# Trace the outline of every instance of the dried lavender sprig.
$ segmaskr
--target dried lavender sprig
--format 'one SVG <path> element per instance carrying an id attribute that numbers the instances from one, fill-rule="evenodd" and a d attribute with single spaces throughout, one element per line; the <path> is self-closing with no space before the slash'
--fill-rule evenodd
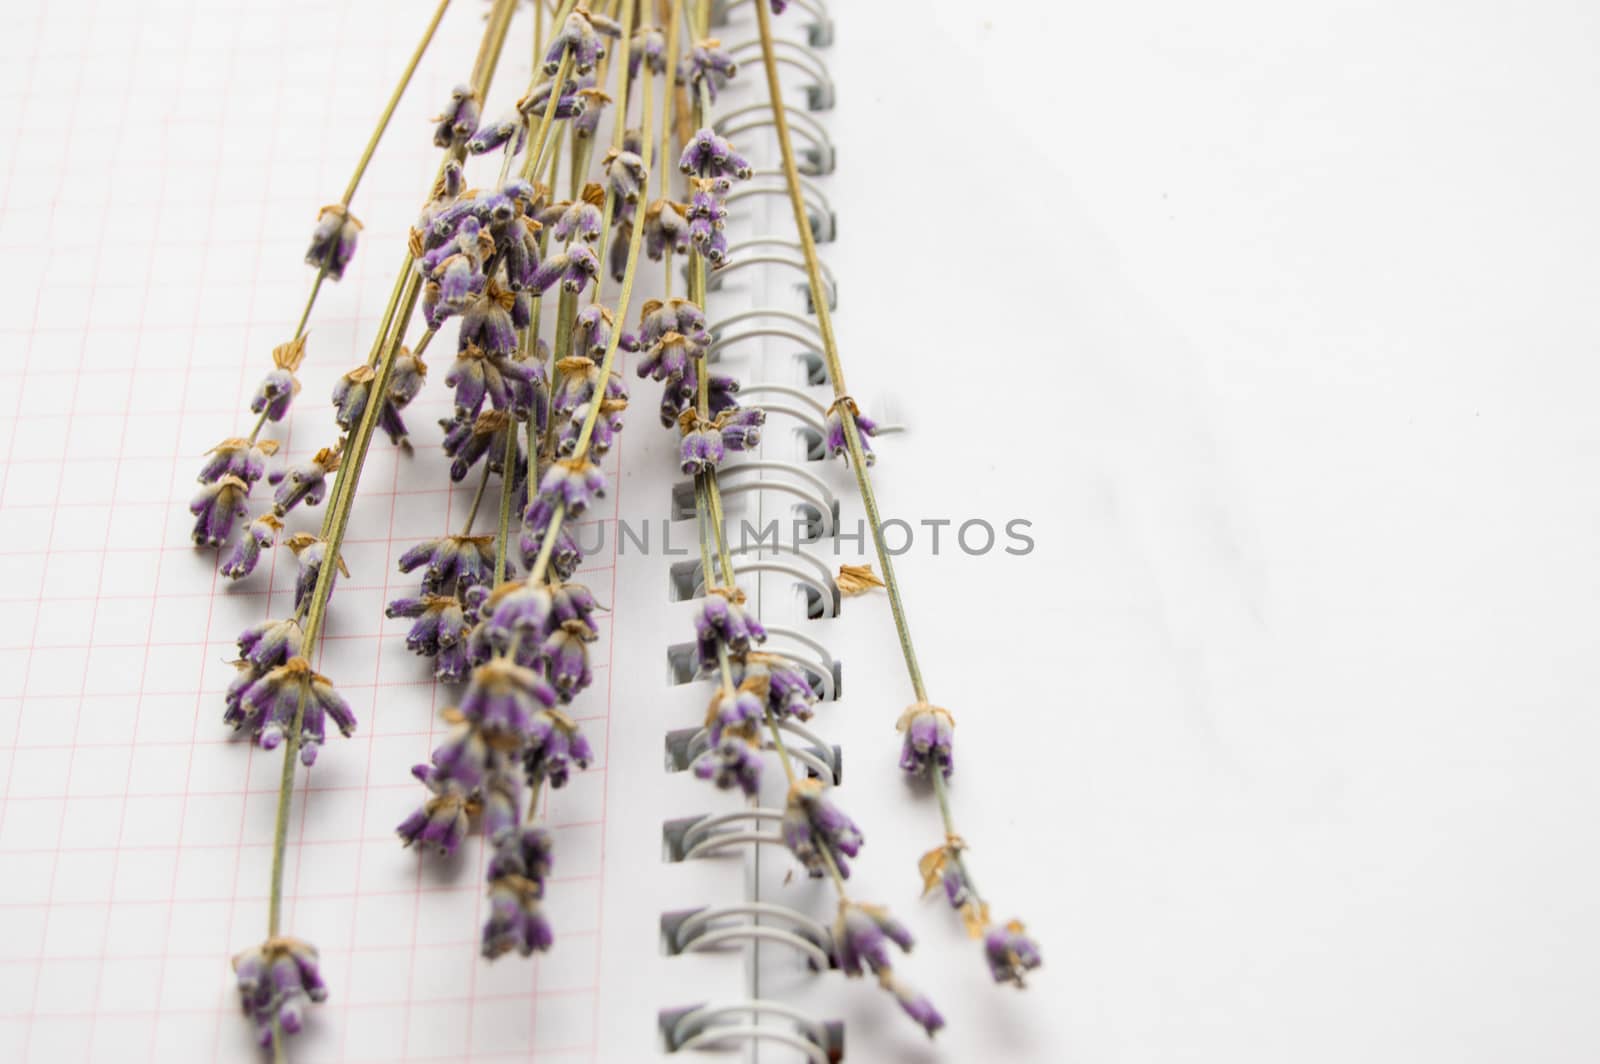
<path id="1" fill-rule="evenodd" d="M 847 390 L 814 239 L 807 216 L 781 91 L 768 5 L 755 3 L 761 52 L 787 189 L 806 268 L 811 297 L 823 343 L 823 353 L 835 397 L 830 413 L 837 415 L 873 538 L 915 703 L 907 715 L 938 708 L 930 705 L 890 554 L 884 540 L 881 517 L 871 480 L 869 453 L 862 439 L 866 425 Z M 923 859 L 942 852 L 960 881 L 958 890 L 947 889 L 947 897 L 966 919 L 969 931 L 976 936 L 990 932 L 989 908 L 971 879 L 948 799 L 946 780 L 949 753 L 947 740 L 940 765 L 912 757 L 910 769 L 931 778 L 945 832 L 945 844 Z M 1038 946 L 1023 935 L 1020 922 L 1011 921 L 1015 942 L 1001 953 L 1010 962 L 1004 966 L 994 962 L 995 950 L 985 945 L 995 979 L 1022 987 L 1021 971 L 1040 965 Z"/>
<path id="2" fill-rule="evenodd" d="M 313 646 L 320 631 L 360 473 L 377 423 L 382 402 L 368 403 L 348 451 L 349 460 L 337 477 L 324 523 L 327 551 L 311 594 L 302 631 L 302 646 Z M 301 696 L 284 742 L 284 758 L 275 819 L 268 913 L 268 944 L 280 937 L 284 872 L 290 807 L 294 786 L 294 768 L 307 707 L 305 696 Z M 417 288 L 413 280 L 403 289 L 397 288 L 375 342 L 375 351 L 384 351 L 378 362 L 376 395 L 385 394 L 403 333 L 416 302 Z M 472 82 L 481 95 L 491 82 L 515 7 L 515 0 L 496 0 L 475 61 Z M 287 1061 L 281 1016 L 273 1014 L 268 1030 L 275 1061 Z M 411 275 L 409 253 L 401 276 Z M 249 995 L 245 994 L 245 1008 L 250 1009 Z M 241 979 L 241 993 L 247 989 Z"/>

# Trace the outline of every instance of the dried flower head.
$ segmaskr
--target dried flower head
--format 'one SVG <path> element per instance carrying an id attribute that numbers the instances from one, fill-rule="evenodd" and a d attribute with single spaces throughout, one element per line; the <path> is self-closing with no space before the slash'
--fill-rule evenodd
<path id="1" fill-rule="evenodd" d="M 849 866 L 845 858 L 857 856 L 864 839 L 855 823 L 826 797 L 822 782 L 812 779 L 801 779 L 790 788 L 782 821 L 782 834 L 786 845 L 812 876 L 821 876 L 834 866 L 842 878 L 849 878 Z"/>
<path id="2" fill-rule="evenodd" d="M 302 1030 L 305 1004 L 323 1002 L 329 993 L 320 973 L 318 951 L 308 943 L 287 937 L 273 937 L 258 946 L 237 955 L 232 961 L 242 1009 L 256 1024 L 258 1043 L 263 1048 L 272 1047 L 275 1028 L 288 1035 Z"/>

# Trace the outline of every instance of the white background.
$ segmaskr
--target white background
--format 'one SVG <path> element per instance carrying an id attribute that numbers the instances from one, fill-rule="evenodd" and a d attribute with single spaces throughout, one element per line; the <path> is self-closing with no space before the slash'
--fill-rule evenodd
<path id="1" fill-rule="evenodd" d="M 1600 12 L 1585 3 L 837 4 L 840 171 L 828 184 L 839 213 L 840 334 L 858 397 L 891 397 L 913 432 L 884 443 L 878 470 L 887 510 L 906 518 L 1030 518 L 1038 549 L 1026 558 L 916 549 L 899 562 L 934 697 L 958 714 L 957 808 L 984 891 L 1037 932 L 1048 964 L 1024 997 L 987 989 L 977 958 L 935 907 L 917 910 L 908 871 L 929 838 L 898 827 L 928 821 L 889 773 L 898 692 L 891 641 L 860 646 L 883 670 L 835 731 L 850 755 L 875 895 L 912 914 L 922 942 L 908 967 L 952 1021 L 933 1049 L 851 1017 L 853 1060 L 882 1036 L 895 1059 L 1117 1062 L 1584 1062 L 1600 1057 L 1600 864 L 1595 858 L 1600 492 L 1597 103 Z M 0 1058 L 234 1060 L 240 1044 L 221 961 L 260 924 L 259 851 L 239 849 L 226 903 L 184 901 L 213 858 L 193 824 L 264 842 L 273 764 L 253 758 L 248 795 L 179 800 L 170 781 L 243 788 L 242 750 L 214 742 L 232 614 L 184 543 L 194 456 L 224 433 L 306 283 L 298 258 L 313 209 L 334 196 L 425 4 L 12 2 L 0 57 L 4 99 L 0 471 Z M 360 343 L 388 285 L 382 273 L 431 158 L 417 124 L 459 72 L 431 65 L 365 198 L 371 221 L 358 270 L 319 313 L 315 397 Z M 340 1057 L 390 1060 L 450 1044 L 451 1012 L 362 1013 L 357 963 L 386 932 L 355 923 L 326 1025 Z M 372 812 L 313 805 L 307 824 L 362 816 L 360 875 L 379 882 L 403 865 L 385 846 L 392 801 Z M 427 747 L 363 735 L 347 756 L 388 780 Z M 337 935 L 348 914 L 309 900 L 303 916 Z M 462 52 L 478 26 L 458 16 L 440 42 Z M 614 945 L 594 979 L 627 982 Z M 644 643 L 619 617 L 616 654 Z M 349 596 L 375 617 L 380 594 Z"/>

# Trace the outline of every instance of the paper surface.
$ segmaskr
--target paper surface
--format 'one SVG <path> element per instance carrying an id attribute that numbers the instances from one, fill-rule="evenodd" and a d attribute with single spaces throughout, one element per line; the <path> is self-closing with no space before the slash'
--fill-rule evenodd
<path id="1" fill-rule="evenodd" d="M 894 720 L 909 698 L 881 592 L 807 628 L 840 658 L 846 693 L 812 723 L 844 752 L 840 798 L 867 835 L 851 893 L 893 907 L 920 939 L 902 972 L 937 1001 L 951 1025 L 930 1045 L 871 983 L 808 974 L 792 950 L 663 956 L 661 913 L 759 896 L 829 916 L 825 885 L 789 878 L 785 856 L 664 864 L 662 822 L 739 804 L 663 764 L 664 733 L 699 720 L 705 692 L 666 681 L 666 646 L 688 639 L 691 605 L 669 597 L 669 556 L 605 548 L 584 576 L 608 604 L 593 687 L 576 705 L 601 760 L 548 805 L 558 845 L 550 904 L 558 947 L 536 960 L 478 961 L 482 853 L 475 839 L 444 867 L 400 849 L 392 830 L 421 794 L 407 772 L 441 738 L 444 698 L 382 604 L 413 585 L 393 567 L 400 550 L 461 520 L 471 486 L 447 490 L 433 419 L 446 408 L 442 367 L 412 410 L 417 456 L 373 446 L 321 663 L 361 718 L 355 738 L 331 740 L 296 798 L 285 927 L 321 946 L 332 994 L 296 1041 L 295 1060 L 639 1061 L 657 1052 L 656 1010 L 759 993 L 845 1025 L 847 1060 L 1590 1062 L 1600 1051 L 1594 996 L 1597 625 L 1597 282 L 1595 12 L 1575 6 L 1280 4 L 1184 5 L 838 6 L 833 134 L 841 169 L 821 183 L 839 218 L 837 322 L 853 395 L 910 429 L 879 444 L 882 506 L 916 531 L 899 565 L 932 699 L 958 716 L 955 805 L 977 879 L 1001 916 L 1027 919 L 1048 964 L 1025 995 L 997 990 L 949 912 L 917 899 L 916 857 L 941 838 L 932 805 L 896 776 Z M 299 262 L 318 206 L 335 200 L 432 4 L 14 2 L 0 44 L 0 271 L 8 294 L 0 342 L 0 1060 L 253 1060 L 226 958 L 262 937 L 278 759 L 231 740 L 219 718 L 236 631 L 288 607 L 289 556 L 233 589 L 189 543 L 187 504 L 202 451 L 247 427 L 247 396 L 303 304 L 311 273 Z M 298 458 L 331 440 L 326 391 L 368 348 L 410 222 L 437 161 L 426 122 L 471 61 L 482 5 L 457 0 L 354 204 L 366 227 L 353 269 L 317 303 L 302 396 L 283 443 Z M 654 422 L 656 385 L 636 385 L 603 521 L 658 521 L 670 508 L 674 440 Z M 950 536 L 970 520 L 1029 520 L 1033 551 L 966 553 Z M 712 299 L 799 298 L 782 270 L 749 275 Z M 761 578 L 763 615 L 799 627 L 791 580 Z M 522 92 L 528 51 L 511 50 L 488 114 Z M 728 359 L 753 375 L 786 372 L 777 342 Z M 784 204 L 762 199 L 739 225 L 787 234 Z M 860 513 L 846 469 L 827 466 L 847 529 Z M 733 92 L 759 99 L 760 70 L 748 61 Z M 777 427 L 768 455 L 793 458 L 793 433 Z M 864 561 L 871 547 L 846 541 L 835 563 Z M 924 521 L 950 519 L 936 553 Z"/>

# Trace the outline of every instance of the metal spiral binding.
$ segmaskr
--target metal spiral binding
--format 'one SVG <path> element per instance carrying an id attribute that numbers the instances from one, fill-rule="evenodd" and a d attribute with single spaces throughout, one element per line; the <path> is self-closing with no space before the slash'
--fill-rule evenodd
<path id="1" fill-rule="evenodd" d="M 717 476 L 724 500 L 771 499 L 792 507 L 793 522 L 779 523 L 775 541 L 763 527 L 751 542 L 730 524 L 728 552 L 739 576 L 774 574 L 794 581 L 808 619 L 836 617 L 842 600 L 831 569 L 816 550 L 837 531 L 840 504 L 828 482 L 806 466 L 822 455 L 829 409 L 802 385 L 818 385 L 822 347 L 798 242 L 776 235 L 731 240 L 723 264 L 707 277 L 708 294 L 732 290 L 762 267 L 797 275 L 805 313 L 778 307 L 755 307 L 729 313 L 710 299 L 708 363 L 735 355 L 751 342 L 779 340 L 791 345 L 798 363 L 795 381 L 746 381 L 739 398 L 766 411 L 769 441 L 786 425 L 803 444 L 799 461 L 776 460 L 764 452 L 725 463 Z M 701 1004 L 664 1010 L 659 1015 L 662 1046 L 668 1053 L 772 1044 L 797 1051 L 812 1064 L 833 1064 L 844 1059 L 844 1024 L 817 1020 L 790 1005 L 752 995 L 748 1000 Z M 833 41 L 833 21 L 824 0 L 791 0 L 790 22 L 801 16 L 806 42 L 775 41 L 779 65 L 802 74 L 805 108 L 783 105 L 796 139 L 806 214 L 814 239 L 823 245 L 835 239 L 839 228 L 833 206 L 815 179 L 834 171 L 836 148 L 825 127 L 811 113 L 832 109 L 837 94 L 821 49 Z M 832 929 L 802 911 L 770 901 L 747 902 L 664 913 L 660 921 L 662 949 L 669 956 L 766 944 L 791 951 L 812 970 L 834 967 Z M 787 849 L 780 831 L 784 810 L 758 805 L 723 813 L 670 820 L 663 825 L 663 858 L 669 862 L 716 860 L 766 847 Z M 825 710 L 842 692 L 842 669 L 827 647 L 807 633 L 769 622 L 761 651 L 805 672 L 819 696 L 818 710 Z M 843 780 L 842 751 L 815 728 L 787 719 L 778 724 L 796 769 L 832 788 Z M 775 121 L 762 85 L 760 101 L 721 112 L 711 123 L 716 132 L 734 139 L 772 129 Z M 782 171 L 762 168 L 727 196 L 731 212 L 788 196 Z M 686 727 L 665 734 L 665 770 L 685 772 L 710 745 L 706 727 Z M 669 567 L 670 595 L 679 601 L 700 598 L 706 589 L 701 560 L 689 557 Z M 694 642 L 666 647 L 669 676 L 675 685 L 706 680 Z M 672 517 L 686 519 L 695 514 L 694 483 L 688 479 L 673 485 Z M 759 39 L 731 43 L 726 49 L 759 76 Z M 753 0 L 713 0 L 712 25 L 721 26 Z M 838 303 L 837 283 L 824 265 L 829 309 Z M 775 749 L 769 737 L 761 749 Z"/>

